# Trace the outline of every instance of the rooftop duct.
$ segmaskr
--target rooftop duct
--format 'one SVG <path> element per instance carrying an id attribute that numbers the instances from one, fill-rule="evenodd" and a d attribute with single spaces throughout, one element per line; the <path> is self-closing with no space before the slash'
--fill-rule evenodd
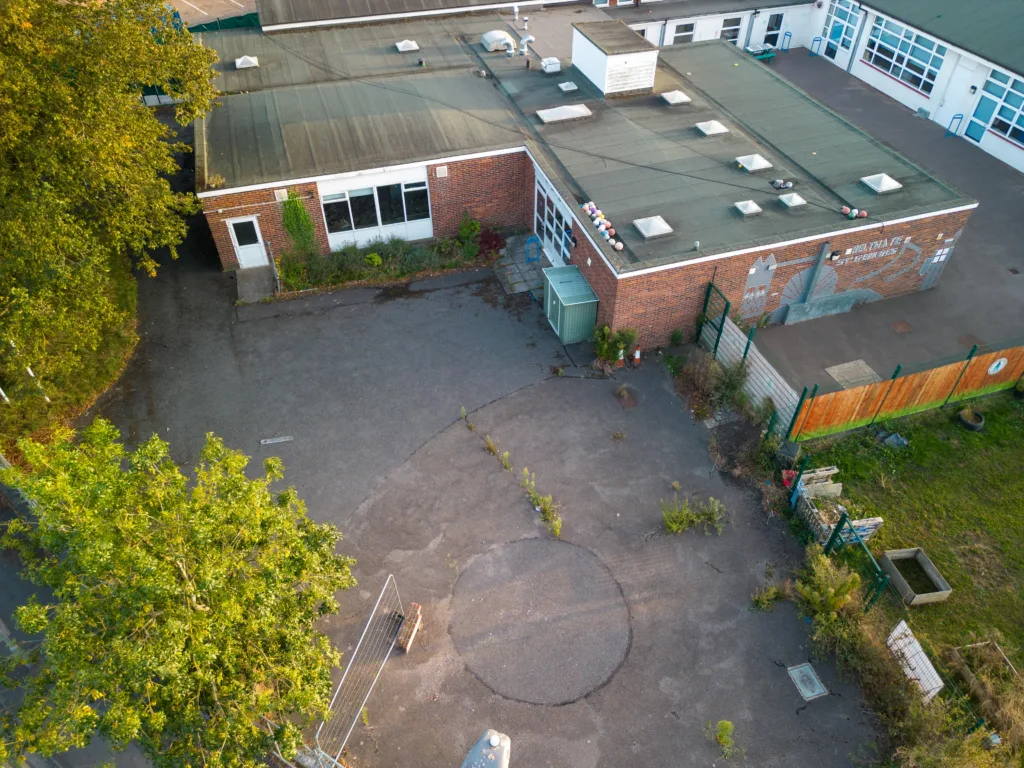
<path id="1" fill-rule="evenodd" d="M 659 215 L 635 220 L 632 222 L 636 228 L 646 240 L 673 233 L 673 228 Z"/>
<path id="2" fill-rule="evenodd" d="M 537 111 L 537 116 L 544 124 L 548 124 L 581 119 L 592 116 L 591 110 L 585 104 L 575 104 L 573 105 L 566 105 Z"/>
<path id="3" fill-rule="evenodd" d="M 730 131 L 723 124 L 716 120 L 710 120 L 712 121 L 701 122 L 696 124 L 696 128 L 705 136 L 710 136 L 728 133 Z"/>
<path id="4" fill-rule="evenodd" d="M 487 51 L 492 52 L 502 51 L 506 50 L 507 43 L 511 43 L 514 51 L 516 45 L 515 41 L 511 35 L 503 30 L 493 30 L 482 35 L 480 40 L 481 44 Z"/>
<path id="5" fill-rule="evenodd" d="M 868 187 L 878 195 L 894 192 L 902 188 L 903 185 L 885 173 L 881 173 L 861 178 L 860 181 Z"/>

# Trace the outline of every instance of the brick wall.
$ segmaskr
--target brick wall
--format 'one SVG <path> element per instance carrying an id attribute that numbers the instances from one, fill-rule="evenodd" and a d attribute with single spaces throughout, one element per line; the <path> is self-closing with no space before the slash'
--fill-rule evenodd
<path id="1" fill-rule="evenodd" d="M 282 203 L 275 201 L 274 188 L 226 195 L 201 200 L 224 270 L 238 269 L 238 263 L 226 220 L 252 215 L 258 216 L 259 227 L 264 240 L 275 257 L 293 245 L 283 226 Z M 326 229 L 316 183 L 293 185 L 282 185 L 277 189 L 288 189 L 302 198 L 315 226 L 317 244 L 323 253 L 329 250 Z"/>
<path id="2" fill-rule="evenodd" d="M 488 227 L 532 227 L 535 190 L 534 165 L 526 152 L 516 152 L 507 154 L 453 163 L 442 163 L 428 166 L 428 178 L 434 234 L 438 239 L 456 235 L 465 212 Z M 438 177 L 438 169 L 447 167 L 447 177 Z"/>
<path id="3" fill-rule="evenodd" d="M 774 254 L 777 265 L 763 311 L 771 312 L 779 307 L 783 290 L 792 277 L 811 266 L 823 243 L 823 239 L 780 248 L 769 248 L 725 259 L 682 266 L 618 281 L 611 324 L 616 328 L 627 327 L 637 330 L 640 344 L 647 347 L 667 344 L 673 329 L 680 328 L 691 338 L 695 330 L 695 320 L 702 308 L 706 285 L 712 278 L 737 310 L 741 305 L 749 271 L 756 260 Z M 924 278 L 920 273 L 923 260 L 932 258 L 936 250 L 965 226 L 971 210 L 831 238 L 829 249 L 841 253 L 839 262 L 826 261 L 824 265 L 836 271 L 835 293 L 856 289 L 870 289 L 887 298 L 921 290 Z M 847 255 L 845 251 L 871 242 L 908 237 L 922 249 L 921 259 L 915 263 L 910 255 L 903 256 L 897 265 L 872 278 L 855 281 L 882 268 L 893 256 L 860 262 L 855 255 Z M 796 265 L 786 263 L 805 259 Z"/>
<path id="4" fill-rule="evenodd" d="M 613 325 L 618 286 L 619 282 L 601 256 L 584 234 L 577 222 L 573 220 L 573 235 L 577 241 L 577 247 L 571 251 L 571 263 L 578 267 L 599 298 L 597 324 L 602 325 Z"/>

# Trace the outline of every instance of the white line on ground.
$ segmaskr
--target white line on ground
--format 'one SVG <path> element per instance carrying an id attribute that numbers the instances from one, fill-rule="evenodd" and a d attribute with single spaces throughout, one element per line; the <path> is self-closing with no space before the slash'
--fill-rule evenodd
<path id="1" fill-rule="evenodd" d="M 204 15 L 210 15 L 206 11 L 194 5 L 186 0 L 180 0 L 187 5 L 196 10 L 200 12 Z"/>
<path id="2" fill-rule="evenodd" d="M 260 440 L 261 445 L 267 445 L 280 443 L 287 442 L 291 442 L 294 438 L 291 436 L 279 436 L 281 437 L 265 438 Z"/>
<path id="3" fill-rule="evenodd" d="M 245 6 L 235 0 L 231 0 L 232 3 L 239 7 L 244 9 L 246 7 Z"/>

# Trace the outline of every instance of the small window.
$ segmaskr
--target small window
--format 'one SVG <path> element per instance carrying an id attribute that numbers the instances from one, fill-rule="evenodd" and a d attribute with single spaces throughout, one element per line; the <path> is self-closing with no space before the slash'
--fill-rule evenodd
<path id="1" fill-rule="evenodd" d="M 341 193 L 324 196 L 322 200 L 325 220 L 328 233 L 346 232 L 353 229 L 347 194 Z"/>
<path id="2" fill-rule="evenodd" d="M 720 38 L 731 41 L 734 43 L 738 40 L 740 28 L 742 21 L 742 17 L 736 17 L 732 18 L 728 18 L 723 21 L 723 26 L 720 33 Z"/>
<path id="3" fill-rule="evenodd" d="M 370 228 L 379 226 L 373 188 L 357 190 L 351 190 L 349 194 L 354 225 L 356 229 Z"/>
<path id="4" fill-rule="evenodd" d="M 1010 76 L 996 70 L 992 70 L 991 78 L 1001 83 L 1006 84 L 1010 83 Z"/>
<path id="5" fill-rule="evenodd" d="M 673 44 L 679 44 L 692 42 L 694 37 L 694 30 L 695 26 L 692 22 L 687 24 L 678 24 L 675 28 L 673 40 Z"/>
<path id="6" fill-rule="evenodd" d="M 234 231 L 236 242 L 239 247 L 254 245 L 259 244 L 259 239 L 255 224 L 252 220 L 233 222 L 232 226 Z"/>
<path id="7" fill-rule="evenodd" d="M 377 187 L 376 191 L 379 205 L 381 224 L 384 226 L 403 223 L 405 219 L 401 184 L 390 185 Z"/>
<path id="8" fill-rule="evenodd" d="M 427 187 L 425 182 L 405 184 L 404 193 L 406 215 L 407 221 L 414 221 L 428 219 L 430 216 Z"/>
<path id="9" fill-rule="evenodd" d="M 975 121 L 971 121 L 965 131 L 965 135 L 969 138 L 977 142 L 980 142 L 984 135 L 985 131 L 985 126 Z"/>
<path id="10" fill-rule="evenodd" d="M 996 102 L 986 97 L 982 97 L 979 102 L 975 110 L 973 117 L 982 122 L 987 123 L 993 115 L 997 106 Z"/>

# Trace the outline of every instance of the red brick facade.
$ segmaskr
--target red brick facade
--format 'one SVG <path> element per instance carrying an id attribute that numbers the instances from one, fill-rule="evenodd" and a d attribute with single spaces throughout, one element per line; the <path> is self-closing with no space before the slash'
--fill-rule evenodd
<path id="1" fill-rule="evenodd" d="M 770 313 L 780 306 L 783 290 L 793 277 L 811 266 L 824 243 L 828 242 L 830 252 L 839 252 L 838 261 L 826 260 L 824 266 L 836 272 L 835 294 L 856 289 L 869 289 L 887 298 L 921 290 L 924 279 L 920 267 L 964 227 L 972 211 L 968 210 L 834 237 L 830 240 L 819 239 L 780 248 L 768 248 L 731 257 L 677 267 L 617 280 L 589 242 L 577 232 L 578 246 L 573 253 L 573 263 L 579 267 L 600 298 L 598 321 L 616 328 L 632 328 L 638 332 L 639 343 L 645 347 L 667 345 L 673 329 L 682 329 L 685 335 L 694 333 L 696 319 L 702 308 L 706 287 L 712 279 L 738 311 L 741 306 L 750 270 L 758 258 L 766 259 L 773 254 L 777 263 L 762 311 Z M 909 253 L 891 266 L 883 269 L 908 236 L 922 251 L 917 261 Z M 872 256 L 867 260 L 858 259 L 862 255 Z M 876 272 L 880 274 L 859 280 Z M 900 238 L 895 246 L 892 238 Z"/>
<path id="2" fill-rule="evenodd" d="M 480 221 L 483 225 L 493 227 L 532 227 L 535 180 L 533 163 L 526 151 L 452 163 L 432 164 L 428 169 L 428 180 L 434 236 L 438 238 L 452 237 L 457 233 L 464 214 Z M 447 177 L 438 177 L 438 169 L 447 169 Z"/>
<path id="3" fill-rule="evenodd" d="M 465 212 L 486 226 L 519 228 L 532 226 L 534 185 L 534 164 L 525 151 L 510 154 L 432 165 L 428 169 L 428 182 L 434 236 L 439 238 L 456 236 Z M 292 185 L 282 183 L 279 187 L 248 192 L 230 193 L 201 200 L 224 270 L 238 269 L 238 263 L 228 227 L 228 220 L 253 215 L 257 215 L 262 238 L 275 257 L 292 246 L 291 239 L 283 228 L 282 204 L 275 199 L 275 189 L 287 189 L 302 197 L 316 229 L 317 243 L 322 253 L 330 251 L 321 203 L 316 183 Z M 447 177 L 438 177 L 438 168 L 447 168 Z"/>

